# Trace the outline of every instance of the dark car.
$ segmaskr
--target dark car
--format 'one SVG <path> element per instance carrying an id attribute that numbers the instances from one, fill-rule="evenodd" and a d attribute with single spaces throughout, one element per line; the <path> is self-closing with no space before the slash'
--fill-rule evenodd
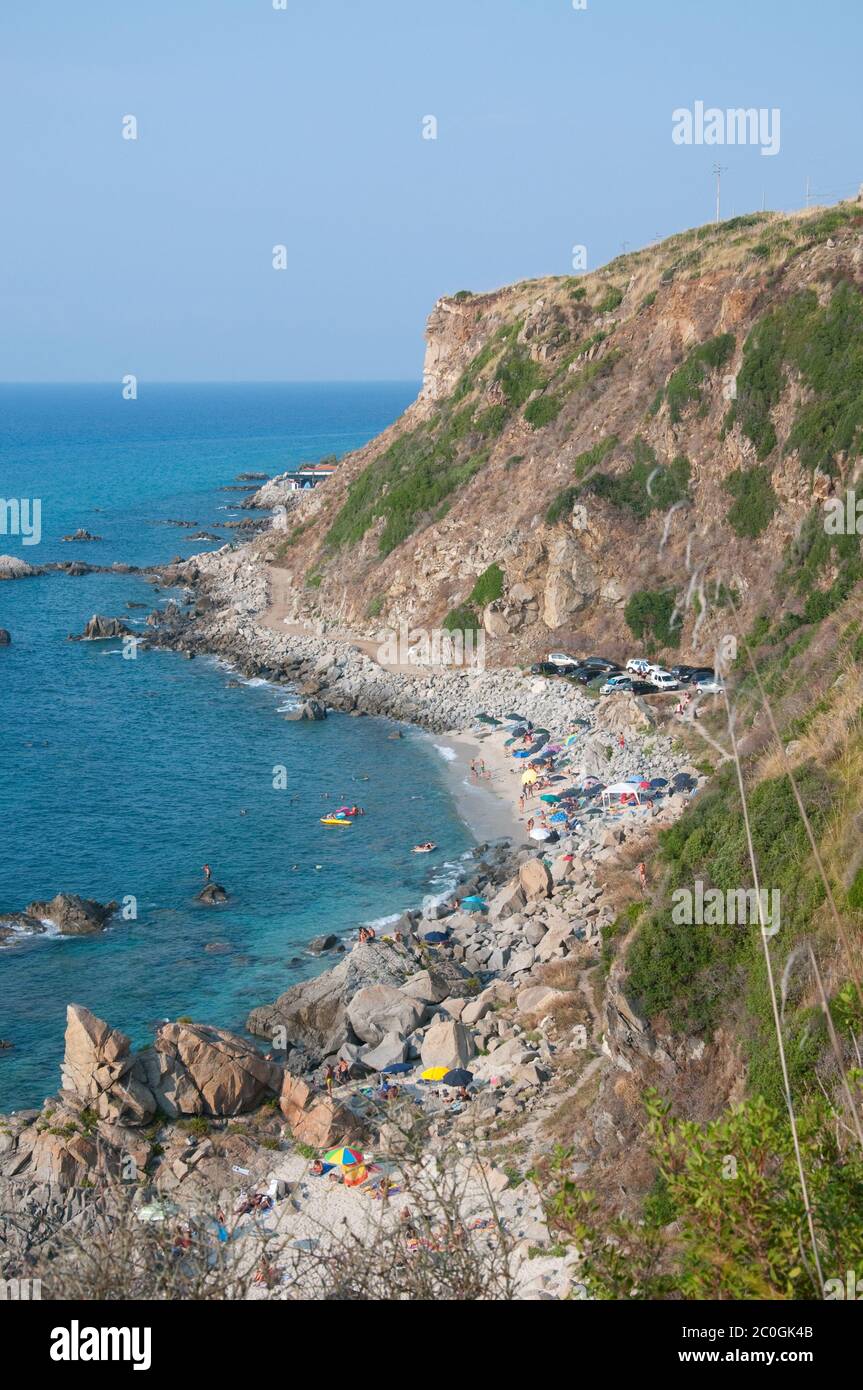
<path id="1" fill-rule="evenodd" d="M 633 680 L 630 687 L 631 693 L 639 695 L 646 695 L 658 692 L 658 687 L 652 683 L 648 681 Z"/>
<path id="2" fill-rule="evenodd" d="M 579 668 L 592 668 L 598 672 L 602 671 L 610 673 L 615 673 L 621 671 L 621 667 L 617 663 L 601 657 L 589 657 L 579 663 Z"/>
<path id="3" fill-rule="evenodd" d="M 682 682 L 688 682 L 695 672 L 702 669 L 687 665 L 678 665 L 670 668 L 670 674 L 678 680 Z"/>
<path id="4" fill-rule="evenodd" d="M 533 664 L 530 669 L 532 675 L 553 676 L 559 676 L 566 673 L 563 668 L 553 663 L 545 661 Z"/>
<path id="5" fill-rule="evenodd" d="M 621 674 L 617 668 L 611 668 L 607 670 L 596 666 L 581 665 L 567 673 L 571 679 L 584 686 L 601 675 L 606 680 L 610 675 Z"/>
<path id="6" fill-rule="evenodd" d="M 715 673 L 712 668 L 703 667 L 699 668 L 694 668 L 686 679 L 689 684 L 694 684 L 704 680 L 711 680 L 715 678 Z"/>

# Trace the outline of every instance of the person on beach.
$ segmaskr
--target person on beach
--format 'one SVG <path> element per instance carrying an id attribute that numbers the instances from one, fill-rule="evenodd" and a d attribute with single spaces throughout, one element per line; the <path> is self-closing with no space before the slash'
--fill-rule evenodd
<path id="1" fill-rule="evenodd" d="M 532 816 L 527 822 L 526 827 L 528 834 L 533 830 L 535 822 Z"/>
<path id="2" fill-rule="evenodd" d="M 646 867 L 644 862 L 640 862 L 637 869 L 640 888 L 644 896 L 647 892 L 647 882 Z"/>
<path id="3" fill-rule="evenodd" d="M 336 1077 L 340 1085 L 346 1085 L 350 1080 L 350 1065 L 345 1058 L 341 1058 L 337 1064 L 336 1073 Z"/>
<path id="4" fill-rule="evenodd" d="M 619 747 L 621 751 L 625 749 L 625 741 L 624 734 L 621 732 L 619 736 Z"/>
<path id="5" fill-rule="evenodd" d="M 324 1080 L 328 1096 L 332 1097 L 335 1077 L 335 1073 L 331 1064 L 326 1065 Z"/>
<path id="6" fill-rule="evenodd" d="M 476 761 L 475 759 L 471 759 L 469 765 L 469 773 L 471 777 L 476 778 L 477 774 Z"/>

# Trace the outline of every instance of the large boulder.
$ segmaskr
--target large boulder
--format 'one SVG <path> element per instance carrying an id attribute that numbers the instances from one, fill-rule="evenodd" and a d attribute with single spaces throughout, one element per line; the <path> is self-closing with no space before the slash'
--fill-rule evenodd
<path id="1" fill-rule="evenodd" d="M 351 1038 L 346 1006 L 359 990 L 373 984 L 402 985 L 415 970 L 416 958 L 404 949 L 383 941 L 375 941 L 356 946 L 332 969 L 319 976 L 291 987 L 272 1004 L 260 1006 L 250 1013 L 246 1026 L 250 1033 L 271 1039 L 278 1047 L 285 1041 L 290 1045 L 304 1048 L 313 1062 L 335 1054 Z"/>
<path id="2" fill-rule="evenodd" d="M 426 1017 L 426 1006 L 420 1001 L 392 986 L 380 984 L 363 988 L 354 995 L 347 1007 L 348 1018 L 355 1034 L 362 1041 L 376 1047 L 389 1032 L 405 1037 L 414 1031 Z"/>
<path id="3" fill-rule="evenodd" d="M 356 1115 L 332 1097 L 313 1093 L 306 1082 L 286 1072 L 280 1097 L 280 1107 L 295 1140 L 315 1148 L 326 1149 L 357 1138 L 362 1132 L 361 1122 Z"/>
<path id="4" fill-rule="evenodd" d="M 525 895 L 517 877 L 503 885 L 488 905 L 488 917 L 490 921 L 494 922 L 513 915 L 521 910 L 525 905 Z"/>
<path id="5" fill-rule="evenodd" d="M 102 1119 L 116 1123 L 142 1125 L 151 1119 L 157 1108 L 156 1097 L 144 1081 L 142 1061 L 132 1055 L 129 1038 L 81 1006 L 73 1004 L 67 1007 L 67 1024 L 61 1076 L 63 1089 L 84 1101 Z"/>
<path id="6" fill-rule="evenodd" d="M 445 1019 L 432 1024 L 424 1037 L 421 1048 L 421 1057 L 424 1068 L 445 1066 L 449 1069 L 465 1067 L 477 1051 L 471 1031 L 459 1021 Z"/>
<path id="7" fill-rule="evenodd" d="M 407 1043 L 397 1032 L 391 1032 L 386 1034 L 379 1044 L 359 1049 L 356 1060 L 363 1066 L 372 1071 L 382 1071 L 394 1065 L 404 1062 L 407 1056 Z"/>
<path id="8" fill-rule="evenodd" d="M 536 901 L 546 898 L 550 895 L 553 884 L 552 875 L 548 867 L 541 858 L 532 858 L 521 864 L 518 876 L 520 886 L 525 896 L 528 901 Z"/>
<path id="9" fill-rule="evenodd" d="M 64 935 L 85 935 L 102 930 L 111 916 L 116 912 L 118 905 L 114 900 L 105 906 L 94 900 L 85 899 L 76 894 L 69 894 L 60 892 L 51 901 L 37 901 L 29 904 L 26 910 L 26 916 L 41 922 L 49 921 Z"/>
<path id="10" fill-rule="evenodd" d="M 0 628 L 0 647 L 11 645 L 11 634 L 6 628 Z"/>
<path id="11" fill-rule="evenodd" d="M 176 1023 L 163 1024 L 157 1032 L 155 1043 L 159 1072 L 154 1088 L 161 1107 L 169 1114 L 191 1114 L 219 1117 L 233 1116 L 256 1108 L 268 1096 L 280 1091 L 283 1071 L 280 1066 L 265 1059 L 252 1044 L 235 1034 L 207 1025 Z"/>

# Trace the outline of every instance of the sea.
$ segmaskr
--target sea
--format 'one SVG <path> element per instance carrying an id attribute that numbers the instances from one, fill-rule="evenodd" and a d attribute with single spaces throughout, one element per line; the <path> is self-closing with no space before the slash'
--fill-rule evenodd
<path id="1" fill-rule="evenodd" d="M 0 1113 L 36 1105 L 58 1088 L 67 1003 L 82 1004 L 145 1046 L 162 1020 L 183 1016 L 241 1031 L 249 1010 L 324 967 L 307 944 L 322 932 L 349 935 L 361 921 L 385 921 L 454 883 L 474 840 L 453 797 L 445 761 L 431 737 L 391 721 L 334 714 L 321 723 L 289 722 L 290 689 L 240 676 L 220 660 L 144 650 L 124 660 L 121 641 L 72 642 L 93 613 L 114 616 L 143 631 L 146 614 L 171 596 L 137 575 L 51 575 L 0 583 L 0 626 L 11 632 L 11 645 L 0 648 L 0 914 L 64 891 L 122 905 L 105 932 L 84 938 L 22 934 L 0 949 L 0 1037 L 13 1045 L 0 1053 Z M 142 385 L 132 401 L 115 385 L 0 385 L 0 499 L 41 503 L 41 539 L 29 546 L 21 535 L 0 534 L 0 551 L 38 564 L 59 560 L 150 565 L 224 545 L 233 534 L 223 523 L 241 518 L 238 473 L 275 473 L 358 447 L 391 423 L 416 395 L 417 383 Z M 196 901 L 206 863 L 230 895 L 227 904 L 206 908 Z M 325 828 L 319 818 L 342 803 L 359 804 L 366 812 L 351 828 Z M 191 521 L 220 538 L 204 544 L 177 521 Z M 80 527 L 102 538 L 93 542 L 63 542 Z M 431 838 L 439 849 L 418 857 L 411 846 Z"/>

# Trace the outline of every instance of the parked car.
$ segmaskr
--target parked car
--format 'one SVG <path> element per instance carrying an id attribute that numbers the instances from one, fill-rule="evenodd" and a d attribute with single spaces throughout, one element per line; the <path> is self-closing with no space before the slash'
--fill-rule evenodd
<path id="1" fill-rule="evenodd" d="M 631 691 L 633 683 L 631 677 L 622 674 L 618 675 L 612 675 L 600 688 L 600 694 L 604 695 L 609 694 L 627 691 Z"/>
<path id="2" fill-rule="evenodd" d="M 693 674 L 698 668 L 687 665 L 676 665 L 671 668 L 671 674 L 677 679 L 682 682 L 688 682 Z"/>
<path id="3" fill-rule="evenodd" d="M 572 668 L 581 664 L 577 659 L 563 652 L 552 652 L 547 655 L 546 661 L 551 664 L 562 667 Z"/>
<path id="4" fill-rule="evenodd" d="M 598 671 L 617 672 L 621 671 L 619 664 L 604 658 L 595 656 L 583 659 L 578 665 L 585 668 L 590 667 Z"/>
<path id="5" fill-rule="evenodd" d="M 720 677 L 712 676 L 698 680 L 693 683 L 696 690 L 703 694 L 716 694 L 724 692 L 726 686 Z"/>
<path id="6" fill-rule="evenodd" d="M 626 666 L 626 670 L 640 676 L 644 676 L 650 671 L 650 663 L 644 658 L 635 658 L 627 661 Z"/>
<path id="7" fill-rule="evenodd" d="M 680 683 L 670 672 L 662 671 L 653 672 L 651 678 L 658 691 L 673 691 L 680 689 Z"/>
<path id="8" fill-rule="evenodd" d="M 631 693 L 638 695 L 648 695 L 658 693 L 658 688 L 652 681 L 646 680 L 633 680 L 631 683 Z"/>
<path id="9" fill-rule="evenodd" d="M 701 667 L 693 670 L 687 679 L 689 684 L 695 684 L 702 680 L 711 679 L 715 679 L 715 673 L 713 668 Z"/>
<path id="10" fill-rule="evenodd" d="M 580 684 L 585 686 L 599 675 L 602 675 L 604 680 L 606 673 L 601 672 L 597 672 L 596 668 L 579 666 L 567 672 L 568 677 Z"/>
<path id="11" fill-rule="evenodd" d="M 541 661 L 533 664 L 530 669 L 532 674 L 552 677 L 570 673 L 570 668 L 566 667 L 562 667 L 557 664 L 550 661 Z"/>

